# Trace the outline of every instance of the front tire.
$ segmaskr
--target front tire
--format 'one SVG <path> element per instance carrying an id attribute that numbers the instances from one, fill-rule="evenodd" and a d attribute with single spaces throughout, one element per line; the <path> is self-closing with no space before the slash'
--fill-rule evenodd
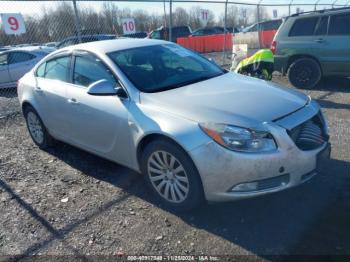
<path id="1" fill-rule="evenodd" d="M 311 58 L 299 58 L 291 64 L 288 70 L 287 74 L 289 82 L 296 88 L 309 89 L 314 88 L 320 81 L 322 77 L 322 73 L 321 68 L 318 62 Z"/>
<path id="2" fill-rule="evenodd" d="M 34 108 L 30 106 L 26 106 L 24 110 L 24 115 L 26 122 L 28 130 L 33 141 L 40 149 L 45 149 L 53 145 L 53 139 L 47 131 L 47 130 L 42 121 L 40 117 Z"/>
<path id="3" fill-rule="evenodd" d="M 187 153 L 174 143 L 166 140 L 156 140 L 147 145 L 143 153 L 141 161 L 141 169 L 147 184 L 150 189 L 165 206 L 176 211 L 184 211 L 192 209 L 199 206 L 203 200 L 203 193 L 202 184 L 196 168 Z"/>

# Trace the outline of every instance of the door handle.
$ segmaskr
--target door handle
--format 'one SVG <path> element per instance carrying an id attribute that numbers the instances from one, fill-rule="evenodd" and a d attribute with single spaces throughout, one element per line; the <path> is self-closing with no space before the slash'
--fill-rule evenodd
<path id="1" fill-rule="evenodd" d="M 67 99 L 68 103 L 75 105 L 78 105 L 80 103 L 74 98 L 69 99 L 68 100 Z"/>
<path id="2" fill-rule="evenodd" d="M 324 43 L 325 42 L 324 39 L 321 38 L 319 39 L 314 40 L 315 42 L 320 43 Z"/>

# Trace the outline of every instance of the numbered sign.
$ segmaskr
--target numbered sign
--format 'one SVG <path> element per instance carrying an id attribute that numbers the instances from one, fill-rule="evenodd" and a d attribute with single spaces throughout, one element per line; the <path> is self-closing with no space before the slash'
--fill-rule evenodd
<path id="1" fill-rule="evenodd" d="M 5 34 L 12 35 L 22 34 L 26 32 L 26 30 L 24 20 L 21 14 L 13 14 L 7 13 L 5 14 L 1 14 L 1 18 L 3 30 L 5 31 Z"/>
<path id="2" fill-rule="evenodd" d="M 200 20 L 203 25 L 206 26 L 208 22 L 209 18 L 209 10 L 205 9 L 201 9 L 200 12 Z"/>
<path id="3" fill-rule="evenodd" d="M 279 10 L 275 9 L 273 11 L 273 17 L 276 18 L 278 17 L 278 11 Z"/>
<path id="4" fill-rule="evenodd" d="M 136 33 L 136 31 L 135 22 L 133 18 L 123 18 L 125 19 L 121 19 L 123 31 L 123 34 L 131 34 Z"/>

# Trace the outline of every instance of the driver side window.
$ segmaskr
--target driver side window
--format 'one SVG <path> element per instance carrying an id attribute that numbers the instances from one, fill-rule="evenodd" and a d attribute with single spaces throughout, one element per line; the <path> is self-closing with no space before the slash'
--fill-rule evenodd
<path id="1" fill-rule="evenodd" d="M 103 79 L 107 80 L 116 85 L 117 82 L 111 71 L 97 58 L 90 56 L 76 56 L 75 61 L 73 76 L 73 84 L 81 86 L 86 87 L 95 82 Z"/>

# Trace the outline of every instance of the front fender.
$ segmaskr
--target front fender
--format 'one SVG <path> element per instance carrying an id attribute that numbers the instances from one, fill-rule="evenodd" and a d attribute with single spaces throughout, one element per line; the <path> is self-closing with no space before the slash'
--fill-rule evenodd
<path id="1" fill-rule="evenodd" d="M 211 141 L 209 137 L 200 129 L 197 122 L 174 115 L 156 108 L 139 104 L 131 103 L 129 110 L 129 117 L 128 122 L 130 130 L 131 138 L 135 150 L 132 156 L 133 165 L 138 167 L 137 150 L 138 146 L 142 139 L 149 135 L 154 134 L 162 135 L 171 139 L 181 146 L 184 150 L 188 152 L 202 145 Z"/>

